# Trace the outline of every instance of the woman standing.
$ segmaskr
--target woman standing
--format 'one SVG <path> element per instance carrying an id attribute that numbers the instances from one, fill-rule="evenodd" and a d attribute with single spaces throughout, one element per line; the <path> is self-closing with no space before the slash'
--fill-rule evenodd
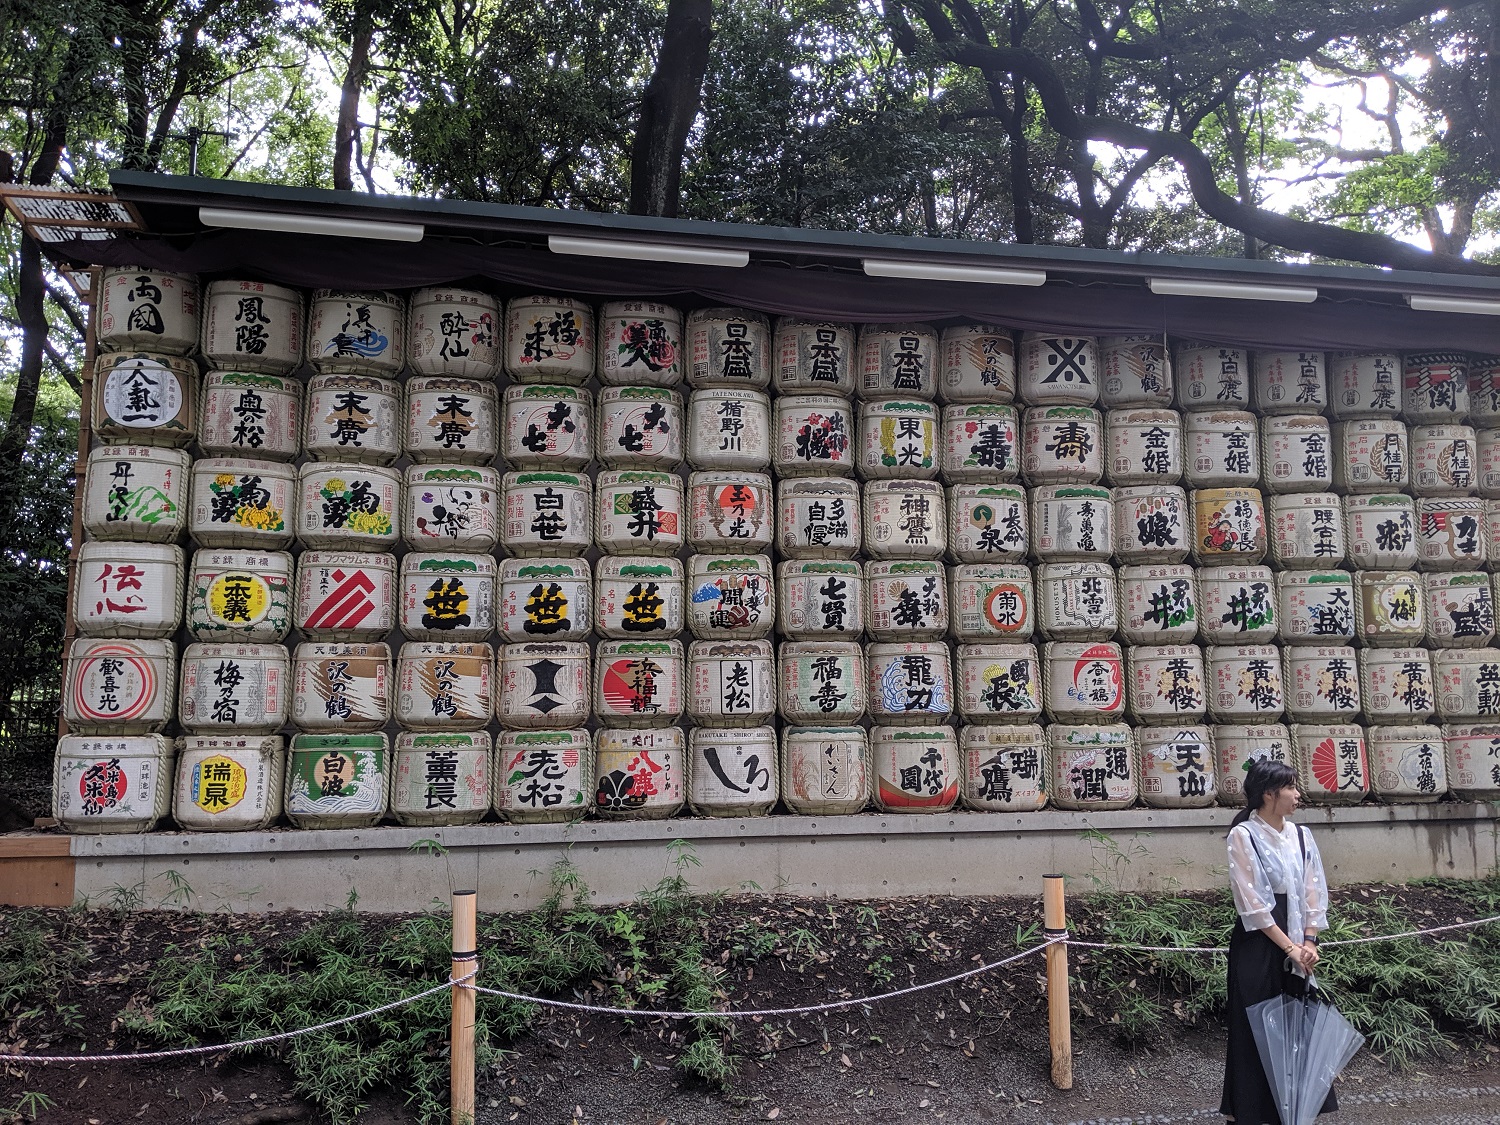
<path id="1" fill-rule="evenodd" d="M 1252 763 L 1244 783 L 1246 806 L 1233 820 L 1227 841 L 1231 884 L 1238 917 L 1228 951 L 1228 1043 L 1221 1113 L 1241 1125 L 1280 1125 L 1281 1119 L 1247 1017 L 1247 1008 L 1285 992 L 1304 995 L 1319 957 L 1317 934 L 1327 926 L 1327 886 L 1321 859 L 1311 834 L 1288 819 L 1297 809 L 1301 798 L 1294 771 L 1287 764 L 1261 759 Z M 1331 1090 L 1319 1113 L 1336 1111 L 1337 1099 Z"/>

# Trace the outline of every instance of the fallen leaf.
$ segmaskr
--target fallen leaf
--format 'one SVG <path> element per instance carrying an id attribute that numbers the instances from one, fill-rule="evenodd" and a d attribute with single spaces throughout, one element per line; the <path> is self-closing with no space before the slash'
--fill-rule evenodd
<path id="1" fill-rule="evenodd" d="M 919 1102 L 919 1108 L 928 1108 L 931 1104 L 928 1099 L 924 1099 Z"/>
<path id="2" fill-rule="evenodd" d="M 961 998 L 958 1002 L 960 1009 L 967 1014 L 972 1012 L 970 1006 L 964 1001 Z"/>
<path id="3" fill-rule="evenodd" d="M 766 1116 L 768 1120 L 774 1120 L 778 1118 L 780 1114 L 780 1110 L 778 1106 L 769 1110 Z"/>
<path id="4" fill-rule="evenodd" d="M 840 1061 L 844 1067 L 852 1067 L 853 1065 L 847 1054 L 840 1054 Z"/>

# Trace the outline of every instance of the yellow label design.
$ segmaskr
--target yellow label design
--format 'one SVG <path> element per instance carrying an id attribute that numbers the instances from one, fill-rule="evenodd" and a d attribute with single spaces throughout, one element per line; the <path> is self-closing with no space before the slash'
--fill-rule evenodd
<path id="1" fill-rule="evenodd" d="M 230 572 L 218 576 L 211 581 L 207 594 L 207 605 L 210 615 L 216 620 L 233 625 L 254 625 L 264 618 L 270 606 L 271 598 L 269 586 L 261 576 L 245 572 Z"/>
<path id="2" fill-rule="evenodd" d="M 237 762 L 225 756 L 215 756 L 206 759 L 199 764 L 194 774 L 192 786 L 192 798 L 195 804 L 207 813 L 217 814 L 231 809 L 243 799 L 247 785 L 247 771 Z"/>

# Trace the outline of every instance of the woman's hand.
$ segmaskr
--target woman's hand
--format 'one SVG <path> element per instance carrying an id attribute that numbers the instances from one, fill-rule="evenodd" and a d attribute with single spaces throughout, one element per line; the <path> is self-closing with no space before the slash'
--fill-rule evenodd
<path id="1" fill-rule="evenodd" d="M 1303 959 L 1301 963 L 1305 971 L 1311 973 L 1321 959 L 1318 945 L 1312 942 L 1304 942 L 1301 947 L 1303 952 Z"/>

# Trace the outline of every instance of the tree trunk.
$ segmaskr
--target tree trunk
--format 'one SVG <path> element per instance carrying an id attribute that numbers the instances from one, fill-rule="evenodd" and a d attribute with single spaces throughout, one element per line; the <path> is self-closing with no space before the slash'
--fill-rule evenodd
<path id="1" fill-rule="evenodd" d="M 670 0 L 657 65 L 645 91 L 631 155 L 630 214 L 675 217 L 679 212 L 682 163 L 687 138 L 699 107 L 703 80 L 708 65 L 713 13 L 713 0 Z"/>
<path id="2" fill-rule="evenodd" d="M 333 170 L 334 186 L 336 190 L 353 191 L 352 173 L 358 128 L 358 112 L 364 80 L 369 68 L 369 59 L 374 30 L 373 4 L 367 1 L 356 5 L 350 45 L 350 57 L 342 87 L 336 128 Z"/>
<path id="3" fill-rule="evenodd" d="M 1014 235 L 1016 243 L 1033 244 L 1036 240 L 1035 225 L 1031 194 L 1031 182 L 1029 162 L 1029 143 L 1026 134 L 1026 83 L 1018 76 L 1013 78 L 1012 113 L 1009 131 L 1010 146 L 1010 180 L 1012 200 Z"/>

